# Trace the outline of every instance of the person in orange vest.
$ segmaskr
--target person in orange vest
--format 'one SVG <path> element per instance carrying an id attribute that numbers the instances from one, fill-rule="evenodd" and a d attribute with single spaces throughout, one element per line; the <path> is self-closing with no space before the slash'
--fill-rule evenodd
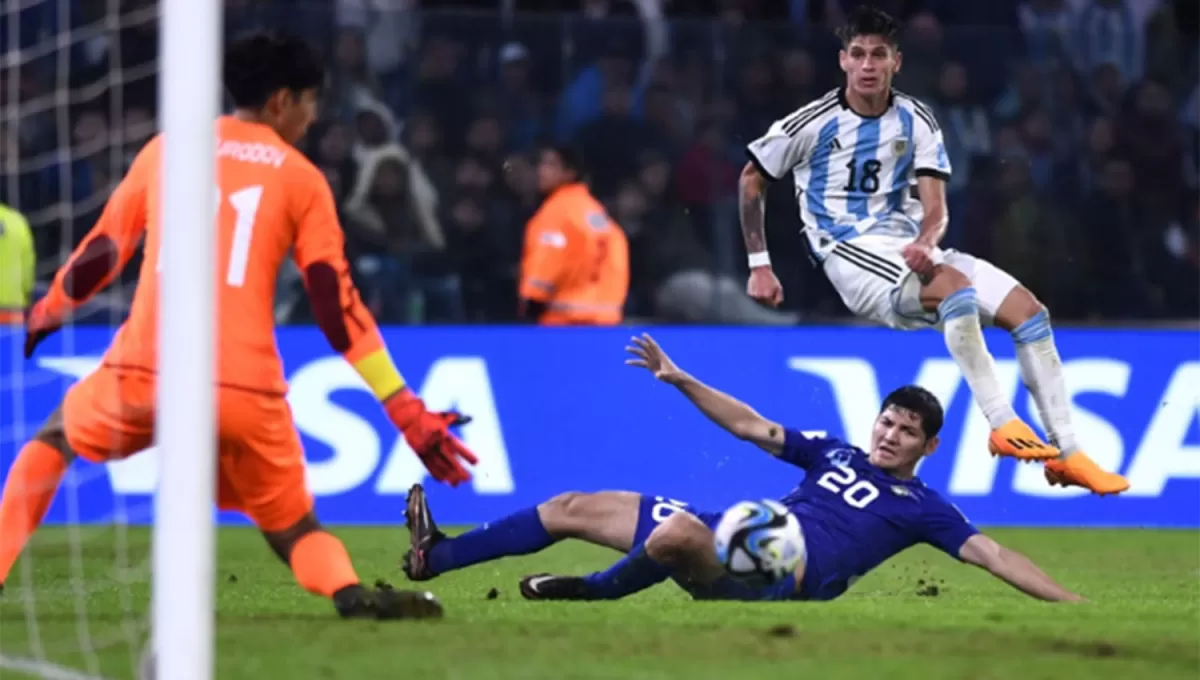
<path id="1" fill-rule="evenodd" d="M 546 147 L 540 151 L 537 169 L 538 187 L 547 197 L 527 224 L 519 285 L 520 315 L 523 319 L 543 325 L 615 325 L 621 323 L 629 285 L 629 258 L 627 237 L 585 185 L 580 163 L 573 151 L 564 147 Z"/>

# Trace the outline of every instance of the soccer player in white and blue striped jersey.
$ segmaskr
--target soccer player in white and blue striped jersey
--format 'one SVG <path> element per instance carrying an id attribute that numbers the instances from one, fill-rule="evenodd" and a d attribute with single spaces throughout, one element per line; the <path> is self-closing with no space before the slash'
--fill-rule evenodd
<path id="1" fill-rule="evenodd" d="M 782 288 L 772 269 L 766 245 L 763 208 L 766 185 L 792 174 L 809 250 L 849 309 L 860 317 L 897 329 L 939 328 L 992 430 L 988 443 L 991 454 L 1045 462 L 1047 480 L 1052 484 L 1081 486 L 1099 494 L 1118 494 L 1130 486 L 1122 476 L 1103 470 L 1079 448 L 1072 427 L 1062 369 L 1047 310 L 1027 288 L 989 262 L 961 252 L 938 248 L 948 217 L 944 187 L 952 172 L 938 123 L 927 105 L 890 87 L 902 63 L 895 19 L 874 8 L 859 6 L 841 33 L 840 66 L 847 76 L 847 84 L 772 124 L 766 133 L 746 146 L 750 160 L 740 178 L 740 217 L 751 270 L 747 294 L 772 307 L 782 302 Z M 1001 389 L 981 330 L 984 323 L 994 324 L 1012 333 L 1023 380 L 1030 388 L 1053 444 L 1046 443 L 1018 416 Z"/>

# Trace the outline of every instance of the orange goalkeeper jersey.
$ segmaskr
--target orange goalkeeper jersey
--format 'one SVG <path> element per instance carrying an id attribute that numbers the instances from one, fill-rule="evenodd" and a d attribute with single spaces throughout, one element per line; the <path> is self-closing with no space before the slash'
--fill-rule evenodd
<path id="1" fill-rule="evenodd" d="M 284 372 L 275 339 L 274 302 L 279 271 L 290 251 L 305 279 L 314 313 L 331 345 L 360 370 L 391 366 L 374 320 L 362 304 L 351 281 L 333 195 L 322 173 L 298 151 L 266 126 L 223 116 L 216 122 L 219 207 L 215 224 L 216 343 L 219 385 L 280 394 L 287 392 Z M 51 314 L 62 318 L 110 282 L 127 262 L 144 236 L 144 257 L 129 317 L 118 331 L 103 360 L 106 367 L 153 372 L 156 368 L 159 294 L 159 249 L 163 230 L 173 226 L 160 222 L 162 137 L 158 135 L 140 151 L 129 172 L 111 196 L 97 224 L 58 273 L 45 301 Z M 400 387 L 398 374 L 386 386 L 370 385 L 379 393 Z"/>

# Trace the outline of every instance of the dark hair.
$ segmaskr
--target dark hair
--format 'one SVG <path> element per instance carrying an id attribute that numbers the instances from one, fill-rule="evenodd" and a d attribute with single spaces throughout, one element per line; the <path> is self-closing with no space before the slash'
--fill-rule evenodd
<path id="1" fill-rule="evenodd" d="M 879 36 L 895 47 L 898 41 L 899 24 L 894 18 L 882 10 L 866 5 L 859 5 L 852 12 L 848 18 L 846 24 L 837 31 L 845 47 L 856 37 L 869 36 Z"/>
<path id="2" fill-rule="evenodd" d="M 562 144 L 542 144 L 539 149 L 539 153 L 551 152 L 557 156 L 564 169 L 569 170 L 574 172 L 578 180 L 583 181 L 585 174 L 585 170 L 581 155 L 577 150 L 570 146 Z"/>
<path id="3" fill-rule="evenodd" d="M 921 427 L 928 441 L 939 433 L 943 425 L 944 417 L 943 408 L 936 396 L 926 389 L 916 385 L 906 385 L 892 391 L 884 400 L 880 410 L 881 413 L 891 407 L 909 411 L 919 416 L 921 421 Z"/>
<path id="4" fill-rule="evenodd" d="M 262 107 L 272 95 L 282 89 L 296 93 L 323 86 L 325 74 L 320 55 L 304 41 L 297 38 L 258 33 L 233 41 L 226 49 L 223 66 L 223 84 L 237 108 L 257 109 Z"/>

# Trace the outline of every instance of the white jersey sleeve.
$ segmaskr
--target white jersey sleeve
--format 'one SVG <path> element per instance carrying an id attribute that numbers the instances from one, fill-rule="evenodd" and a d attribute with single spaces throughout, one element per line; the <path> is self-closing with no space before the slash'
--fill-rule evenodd
<path id="1" fill-rule="evenodd" d="M 946 150 L 942 131 L 932 111 L 926 105 L 911 99 L 916 117 L 913 133 L 914 139 L 914 168 L 916 176 L 934 176 L 949 182 L 952 173 L 952 169 Z"/>
<path id="2" fill-rule="evenodd" d="M 747 154 L 757 169 L 772 180 L 779 180 L 811 156 L 816 137 L 812 122 L 831 110 L 837 104 L 835 91 L 774 122 L 763 136 L 747 144 Z"/>

